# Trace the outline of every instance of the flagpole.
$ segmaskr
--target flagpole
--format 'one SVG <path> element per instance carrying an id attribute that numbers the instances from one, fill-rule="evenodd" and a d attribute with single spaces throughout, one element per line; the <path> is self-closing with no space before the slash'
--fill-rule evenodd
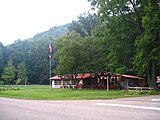
<path id="1" fill-rule="evenodd" d="M 51 65 L 52 61 L 50 57 L 50 78 L 52 77 L 51 74 Z M 52 89 L 52 81 L 50 79 L 50 88 Z"/>
<path id="2" fill-rule="evenodd" d="M 50 78 L 52 77 L 52 66 L 51 68 L 52 62 L 52 49 L 51 42 L 50 40 L 49 48 L 49 52 L 50 52 L 49 56 L 50 60 L 50 72 L 49 75 L 50 73 Z M 50 89 L 52 89 L 52 84 L 51 78 L 50 80 Z"/>

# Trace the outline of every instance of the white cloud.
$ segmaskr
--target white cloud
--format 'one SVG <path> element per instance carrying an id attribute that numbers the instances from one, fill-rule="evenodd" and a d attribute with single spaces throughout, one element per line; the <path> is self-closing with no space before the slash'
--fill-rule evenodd
<path id="1" fill-rule="evenodd" d="M 15 40 L 20 39 L 26 39 L 30 37 L 33 37 L 36 33 L 45 31 L 52 27 L 56 25 L 60 25 L 71 22 L 74 19 L 80 14 L 91 9 L 89 8 L 90 4 L 86 1 L 88 0 L 0 0 L 0 42 L 1 42 L 5 45 L 13 43 Z"/>

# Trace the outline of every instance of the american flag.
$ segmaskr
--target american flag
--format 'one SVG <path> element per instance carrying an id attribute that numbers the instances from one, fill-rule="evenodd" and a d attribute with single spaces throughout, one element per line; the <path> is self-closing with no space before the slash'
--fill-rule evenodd
<path id="1" fill-rule="evenodd" d="M 50 51 L 49 57 L 51 61 L 52 55 L 52 47 L 50 43 L 49 46 L 49 53 Z"/>
<path id="2" fill-rule="evenodd" d="M 49 44 L 49 49 L 51 55 L 52 53 L 52 48 L 51 44 Z"/>

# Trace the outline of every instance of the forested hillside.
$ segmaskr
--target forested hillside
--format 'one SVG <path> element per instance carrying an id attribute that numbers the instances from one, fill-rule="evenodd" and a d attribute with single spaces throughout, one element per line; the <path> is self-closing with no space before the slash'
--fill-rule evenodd
<path id="1" fill-rule="evenodd" d="M 67 25 L 52 27 L 54 28 L 50 28 L 50 30 L 40 33 L 31 38 L 24 40 L 16 40 L 15 43 L 12 44 L 7 46 L 3 46 L 0 42 L 0 77 L 1 83 L 4 82 L 5 84 L 9 84 L 8 82 L 10 82 L 10 84 L 19 84 L 24 84 L 24 82 L 26 80 L 32 84 L 48 84 L 49 82 L 49 57 L 49 51 L 48 47 L 50 43 L 51 40 L 52 42 L 52 47 L 54 44 L 54 40 L 62 35 L 67 33 L 68 29 L 68 24 L 65 24 Z M 9 59 L 12 63 L 12 65 L 16 68 L 13 71 L 15 75 L 14 77 L 7 81 L 3 79 L 5 79 L 5 77 L 5 76 L 1 74 L 5 72 L 4 71 L 5 67 L 8 67 L 8 63 Z M 23 76 L 25 77 L 25 80 L 24 79 L 23 81 L 23 77 L 17 77 L 19 76 Z M 21 73 L 17 71 L 23 71 L 25 68 L 25 71 Z M 54 70 L 55 65 L 54 64 L 54 63 L 52 65 Z M 9 73 L 8 71 L 7 75 Z M 6 78 L 6 79 L 10 79 L 8 78 Z"/>

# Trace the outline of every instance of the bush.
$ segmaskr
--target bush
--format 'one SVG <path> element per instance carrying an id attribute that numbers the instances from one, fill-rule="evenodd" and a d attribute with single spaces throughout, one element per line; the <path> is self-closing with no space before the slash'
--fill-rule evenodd
<path id="1" fill-rule="evenodd" d="M 136 90 L 131 91 L 127 90 L 123 90 L 122 93 L 123 94 L 127 96 L 131 96 L 140 95 L 144 95 L 148 93 L 144 91 L 134 91 Z"/>
<path id="2" fill-rule="evenodd" d="M 155 90 L 151 90 L 147 92 L 149 93 L 147 94 L 152 95 L 157 95 L 159 93 Z"/>
<path id="3" fill-rule="evenodd" d="M 8 89 L 7 88 L 1 87 L 0 86 L 0 91 L 4 91 Z"/>
<path id="4" fill-rule="evenodd" d="M 17 79 L 16 81 L 16 85 L 20 85 L 22 82 L 22 80 L 21 79 Z"/>
<path id="5" fill-rule="evenodd" d="M 0 87 L 0 91 L 13 90 L 20 90 L 20 88 L 15 88 L 9 87 L 5 88 L 7 87 Z"/>
<path id="6" fill-rule="evenodd" d="M 4 83 L 1 79 L 0 81 L 0 85 L 4 85 Z"/>
<path id="7" fill-rule="evenodd" d="M 12 88 L 12 90 L 20 90 L 20 88 Z"/>

